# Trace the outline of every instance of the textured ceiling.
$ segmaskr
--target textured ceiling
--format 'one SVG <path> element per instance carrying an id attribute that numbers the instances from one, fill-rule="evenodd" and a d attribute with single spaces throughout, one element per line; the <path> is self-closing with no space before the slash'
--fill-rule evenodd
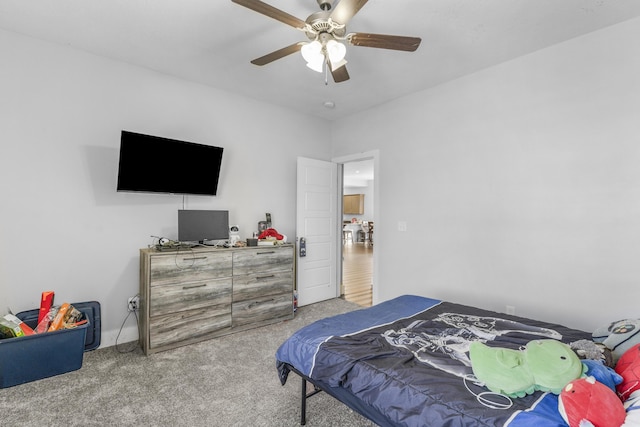
<path id="1" fill-rule="evenodd" d="M 348 71 L 352 79 L 338 84 L 307 68 L 298 52 L 262 67 L 250 64 L 250 60 L 299 41 L 306 41 L 305 35 L 294 28 L 226 0 L 54 0 L 0 0 L 0 28 L 46 40 L 286 107 L 330 120 L 361 111 L 413 92 L 425 89 L 607 26 L 640 16 L 640 0 L 370 0 L 348 24 L 347 32 L 365 32 L 422 37 L 422 45 L 414 53 L 351 46 L 347 48 Z M 316 0 L 267 0 L 269 4 L 301 19 L 319 10 Z M 329 109 L 323 106 L 325 101 L 335 102 L 335 108 Z"/>

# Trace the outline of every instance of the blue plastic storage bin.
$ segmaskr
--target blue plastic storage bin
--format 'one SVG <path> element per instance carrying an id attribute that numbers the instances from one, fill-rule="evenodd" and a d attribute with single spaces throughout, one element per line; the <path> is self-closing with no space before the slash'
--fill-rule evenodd
<path id="1" fill-rule="evenodd" d="M 85 340 L 89 323 L 76 328 L 14 338 L 0 340 L 0 388 L 5 388 L 56 375 L 80 369 L 82 366 L 85 347 Z M 31 312 L 18 313 L 17 316 L 31 327 L 35 329 L 37 321 L 26 319 Z"/>
<path id="2" fill-rule="evenodd" d="M 101 340 L 101 312 L 100 303 L 96 301 L 90 301 L 86 302 L 77 302 L 72 304 L 75 308 L 82 312 L 84 316 L 89 322 L 86 333 L 85 342 L 85 351 L 93 350 L 99 347 Z M 21 312 L 16 315 L 18 317 L 30 326 L 36 324 L 39 314 L 39 309 Z"/>

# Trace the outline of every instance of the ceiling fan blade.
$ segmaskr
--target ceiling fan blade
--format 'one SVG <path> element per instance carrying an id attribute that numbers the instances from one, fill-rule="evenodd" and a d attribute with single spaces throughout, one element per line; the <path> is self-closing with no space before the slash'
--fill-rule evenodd
<path id="1" fill-rule="evenodd" d="M 332 20 L 340 24 L 347 24 L 348 21 L 366 4 L 368 0 L 339 0 L 338 4 L 334 9 L 330 16 Z"/>
<path id="2" fill-rule="evenodd" d="M 419 46 L 421 42 L 421 38 L 401 36 L 364 33 L 350 33 L 347 37 L 349 43 L 355 46 L 360 46 L 376 48 L 381 48 L 405 51 L 415 51 Z"/>
<path id="3" fill-rule="evenodd" d="M 281 10 L 259 0 L 231 0 L 235 3 L 248 8 L 269 17 L 277 20 L 298 29 L 305 28 L 306 24 L 304 21 Z"/>
<path id="4" fill-rule="evenodd" d="M 306 43 L 303 42 L 299 42 L 283 48 L 270 53 L 261 57 L 255 59 L 250 62 L 255 65 L 262 66 L 279 59 L 294 53 L 300 51 L 301 47 Z"/>
<path id="5" fill-rule="evenodd" d="M 335 83 L 345 82 L 343 81 L 349 80 L 350 77 L 346 68 L 346 65 L 343 65 L 338 68 L 334 70 L 332 68 L 331 73 Z"/>

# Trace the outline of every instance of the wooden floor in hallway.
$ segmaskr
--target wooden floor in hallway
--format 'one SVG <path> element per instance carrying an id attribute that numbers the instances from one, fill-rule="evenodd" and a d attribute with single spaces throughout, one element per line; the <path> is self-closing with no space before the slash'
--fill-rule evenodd
<path id="1" fill-rule="evenodd" d="M 372 286 L 373 264 L 373 245 L 362 243 L 353 243 L 349 241 L 343 244 L 343 273 L 342 277 L 343 293 L 343 298 L 348 301 L 353 302 L 364 307 L 368 307 L 372 305 Z"/>

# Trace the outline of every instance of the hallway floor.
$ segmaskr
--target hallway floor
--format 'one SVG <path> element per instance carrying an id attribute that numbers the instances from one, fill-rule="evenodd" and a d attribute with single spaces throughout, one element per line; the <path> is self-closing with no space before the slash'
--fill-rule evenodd
<path id="1" fill-rule="evenodd" d="M 368 307 L 372 305 L 372 285 L 373 263 L 373 245 L 361 243 L 354 243 L 347 241 L 343 246 L 343 277 L 342 281 L 344 294 L 343 298 L 348 301 L 353 302 L 364 307 Z"/>

